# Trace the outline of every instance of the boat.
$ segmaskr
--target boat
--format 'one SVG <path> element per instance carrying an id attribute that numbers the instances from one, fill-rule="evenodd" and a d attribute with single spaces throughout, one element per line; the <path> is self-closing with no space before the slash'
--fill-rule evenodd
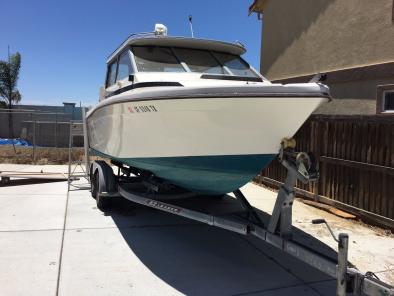
<path id="1" fill-rule="evenodd" d="M 166 183 L 201 194 L 216 195 L 232 192 L 246 184 L 273 160 L 279 151 L 281 139 L 293 136 L 314 110 L 330 99 L 329 87 L 317 82 L 294 84 L 271 83 L 241 57 L 247 51 L 242 44 L 198 38 L 169 36 L 165 26 L 157 24 L 154 32 L 131 35 L 107 58 L 107 73 L 104 86 L 100 89 L 100 102 L 86 114 L 90 150 L 95 154 L 123 164 L 137 171 L 147 172 Z"/>

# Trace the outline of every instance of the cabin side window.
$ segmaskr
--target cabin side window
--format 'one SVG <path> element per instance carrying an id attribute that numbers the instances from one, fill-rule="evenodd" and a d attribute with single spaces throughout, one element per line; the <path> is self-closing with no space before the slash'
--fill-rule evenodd
<path id="1" fill-rule="evenodd" d="M 119 56 L 118 65 L 117 76 L 116 81 L 119 81 L 128 78 L 130 74 L 133 74 L 133 72 L 130 59 L 129 52 L 130 51 L 126 50 Z"/>
<path id="2" fill-rule="evenodd" d="M 115 82 L 116 75 L 117 61 L 113 61 L 108 67 L 107 77 L 106 86 L 107 87 L 108 87 L 114 84 Z"/>
<path id="3" fill-rule="evenodd" d="M 258 77 L 250 68 L 250 66 L 241 58 L 239 56 L 230 54 L 224 53 L 215 52 L 214 54 L 217 59 L 225 66 L 235 75 L 237 76 L 248 77 Z"/>

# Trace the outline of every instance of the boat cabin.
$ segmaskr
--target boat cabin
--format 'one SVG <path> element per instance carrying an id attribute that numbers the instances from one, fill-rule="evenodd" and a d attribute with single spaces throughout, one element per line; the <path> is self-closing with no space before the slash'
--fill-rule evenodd
<path id="1" fill-rule="evenodd" d="M 133 35 L 126 40 L 123 44 L 110 55 L 107 61 L 107 73 L 104 87 L 100 93 L 100 100 L 111 95 L 118 94 L 120 89 L 134 85 L 144 83 L 144 86 L 184 85 L 184 81 L 194 84 L 199 80 L 203 79 L 237 81 L 246 81 L 263 82 L 263 77 L 240 57 L 246 51 L 241 43 L 229 43 L 220 41 L 183 37 L 171 37 L 156 32 Z"/>

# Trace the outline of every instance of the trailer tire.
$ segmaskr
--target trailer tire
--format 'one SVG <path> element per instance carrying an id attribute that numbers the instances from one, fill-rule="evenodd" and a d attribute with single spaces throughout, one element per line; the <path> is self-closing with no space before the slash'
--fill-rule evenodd
<path id="1" fill-rule="evenodd" d="M 91 191 L 90 189 L 91 193 L 91 195 L 95 200 L 96 196 L 97 187 L 95 183 L 96 182 L 95 177 L 96 179 L 96 174 L 94 174 L 93 175 L 92 170 L 91 168 L 90 175 L 90 179 Z"/>
<path id="2" fill-rule="evenodd" d="M 94 178 L 93 170 L 93 166 L 91 163 L 89 170 L 89 179 L 91 187 L 91 191 L 90 189 L 91 195 L 94 199 L 95 197 L 95 196 L 93 192 L 93 188 L 94 190 L 93 186 Z"/>

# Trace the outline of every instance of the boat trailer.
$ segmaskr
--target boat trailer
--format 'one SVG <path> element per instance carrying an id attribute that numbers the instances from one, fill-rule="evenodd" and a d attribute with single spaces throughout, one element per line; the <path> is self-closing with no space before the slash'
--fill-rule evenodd
<path id="1" fill-rule="evenodd" d="M 116 176 L 112 168 L 106 162 L 101 160 L 93 162 L 90 167 L 90 179 L 92 196 L 96 199 L 98 207 L 102 210 L 109 206 L 111 197 L 120 196 L 139 204 L 221 228 L 244 235 L 256 237 L 315 268 L 337 280 L 336 295 L 340 296 L 351 295 L 394 295 L 394 287 L 382 282 L 372 272 L 362 273 L 348 263 L 348 235 L 341 232 L 337 238 L 323 219 L 312 220 L 313 224 L 325 223 L 333 237 L 338 243 L 338 249 L 337 258 L 330 258 L 300 243 L 293 239 L 292 218 L 292 209 L 294 198 L 294 188 L 298 180 L 304 183 L 315 181 L 318 177 L 318 165 L 312 154 L 308 153 L 295 151 L 295 140 L 284 139 L 281 144 L 281 148 L 278 158 L 280 162 L 287 170 L 286 180 L 279 190 L 274 208 L 268 223 L 264 223 L 257 212 L 250 204 L 239 189 L 233 192 L 235 197 L 243 208 L 245 214 L 236 218 L 205 213 L 197 210 L 185 208 L 170 202 L 169 200 L 184 198 L 195 194 L 187 192 L 166 183 L 147 172 L 131 167 L 127 167 L 120 163 L 114 162 L 111 163 L 119 168 Z"/>

